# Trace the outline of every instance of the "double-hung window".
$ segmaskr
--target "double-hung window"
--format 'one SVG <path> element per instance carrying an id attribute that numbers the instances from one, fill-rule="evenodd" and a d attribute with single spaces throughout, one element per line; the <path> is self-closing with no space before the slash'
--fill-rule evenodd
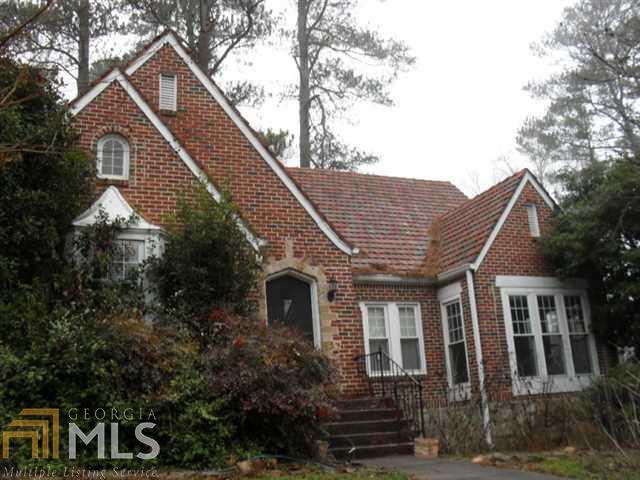
<path id="1" fill-rule="evenodd" d="M 365 354 L 383 353 L 379 355 L 369 355 L 367 368 L 370 375 L 390 372 L 393 362 L 403 369 L 411 373 L 425 373 L 426 369 L 424 347 L 424 343 L 419 305 L 415 303 L 401 303 L 365 302 L 361 305 L 363 317 L 363 325 L 365 336 Z"/>
<path id="2" fill-rule="evenodd" d="M 463 400 L 469 397 L 470 393 L 469 365 L 465 329 L 465 324 L 461 296 L 461 283 L 455 283 L 443 288 L 438 291 L 438 297 L 440 301 L 444 343 L 445 357 L 448 384 L 450 388 L 450 395 L 453 400 Z"/>
<path id="3" fill-rule="evenodd" d="M 469 383 L 469 378 L 467 354 L 464 326 L 461 302 L 459 299 L 452 301 L 443 304 L 445 325 L 445 339 L 448 371 L 449 381 L 451 386 L 465 385 Z"/>
<path id="4" fill-rule="evenodd" d="M 563 285 L 561 281 L 540 277 L 498 277 L 497 284 L 501 289 L 501 293 L 513 383 L 514 394 L 575 391 L 587 386 L 598 372 L 595 340 L 589 329 L 590 322 L 588 301 L 585 290 Z"/>

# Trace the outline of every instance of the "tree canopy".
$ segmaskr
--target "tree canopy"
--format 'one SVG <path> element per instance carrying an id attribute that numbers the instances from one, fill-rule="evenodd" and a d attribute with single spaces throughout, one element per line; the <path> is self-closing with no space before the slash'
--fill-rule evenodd
<path id="1" fill-rule="evenodd" d="M 85 156 L 76 146 L 76 139 L 63 103 L 55 86 L 35 68 L 19 64 L 5 58 L 0 58 L 0 163 L 0 291 L 7 292 L 20 284 L 31 284 L 38 280 L 51 285 L 62 264 L 66 237 L 74 217 L 87 207 L 92 194 L 93 169 Z"/>
<path id="2" fill-rule="evenodd" d="M 537 54 L 556 62 L 561 68 L 543 81 L 530 82 L 526 88 L 533 96 L 548 102 L 546 112 L 538 117 L 528 117 L 520 129 L 517 138 L 518 148 L 534 162 L 537 176 L 544 177 L 564 167 L 581 167 L 598 160 L 624 157 L 640 159 L 640 3 L 636 0 L 581 0 L 565 10 L 556 28 L 534 47 Z"/>
<path id="3" fill-rule="evenodd" d="M 383 105 L 393 105 L 388 88 L 402 70 L 412 65 L 415 59 L 411 56 L 407 45 L 400 41 L 382 36 L 374 29 L 358 24 L 356 12 L 359 0 L 297 0 L 297 30 L 290 35 L 293 40 L 293 55 L 299 74 L 299 82 L 296 89 L 299 108 L 299 141 L 300 167 L 310 167 L 353 170 L 362 165 L 376 162 L 378 158 L 373 154 L 347 144 L 340 137 L 334 125 L 336 119 L 344 116 L 357 102 L 368 101 Z"/>
<path id="4" fill-rule="evenodd" d="M 560 276 L 585 278 L 589 281 L 594 321 L 597 329 L 616 345 L 640 347 L 640 168 L 636 162 L 628 159 L 595 162 L 579 171 L 564 172 L 561 177 L 565 192 L 562 202 L 563 209 L 557 217 L 550 235 L 544 240 L 544 250 L 556 264 Z"/>

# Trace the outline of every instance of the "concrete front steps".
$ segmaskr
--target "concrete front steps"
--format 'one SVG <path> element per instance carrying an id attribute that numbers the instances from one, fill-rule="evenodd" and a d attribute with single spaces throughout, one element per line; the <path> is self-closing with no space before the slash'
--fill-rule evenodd
<path id="1" fill-rule="evenodd" d="M 408 421 L 402 418 L 402 413 L 394 404 L 391 399 L 371 398 L 360 398 L 340 400 L 337 405 L 338 417 L 324 426 L 330 434 L 329 441 L 329 451 L 338 459 L 353 459 L 370 458 L 413 453 L 414 443 L 414 434 Z"/>

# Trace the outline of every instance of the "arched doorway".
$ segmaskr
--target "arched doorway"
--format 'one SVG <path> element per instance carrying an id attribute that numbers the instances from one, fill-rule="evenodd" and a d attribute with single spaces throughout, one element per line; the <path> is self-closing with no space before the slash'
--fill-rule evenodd
<path id="1" fill-rule="evenodd" d="M 286 270 L 272 275 L 267 278 L 266 287 L 268 325 L 280 323 L 298 329 L 308 341 L 318 348 L 320 347 L 320 336 L 318 314 L 317 287 L 314 279 L 294 270 Z"/>

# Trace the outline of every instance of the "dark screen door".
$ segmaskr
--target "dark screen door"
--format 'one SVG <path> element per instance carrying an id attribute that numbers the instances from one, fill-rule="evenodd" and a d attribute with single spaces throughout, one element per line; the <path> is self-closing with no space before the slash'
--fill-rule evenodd
<path id="1" fill-rule="evenodd" d="M 292 327 L 297 328 L 312 345 L 314 343 L 313 322 L 311 304 L 311 288 L 309 283 L 289 275 L 285 275 L 269 281 L 266 287 L 267 299 L 268 321 L 270 325 L 280 323 Z"/>

